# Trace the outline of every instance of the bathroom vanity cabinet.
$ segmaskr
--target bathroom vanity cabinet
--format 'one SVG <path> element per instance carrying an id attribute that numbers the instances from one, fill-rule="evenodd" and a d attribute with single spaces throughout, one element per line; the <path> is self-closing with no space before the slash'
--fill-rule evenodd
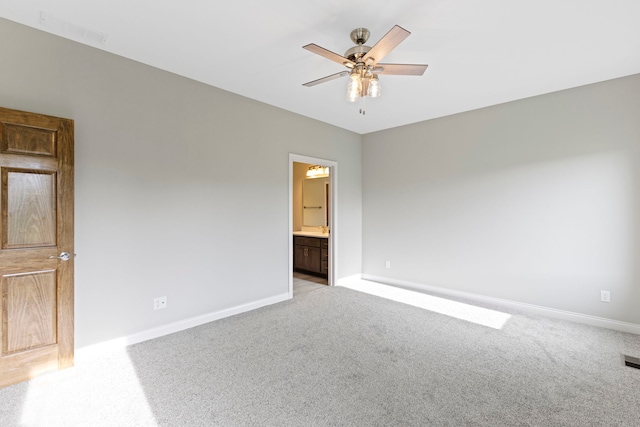
<path id="1" fill-rule="evenodd" d="M 294 236 L 294 270 L 307 273 L 314 274 L 320 276 L 327 277 L 328 273 L 328 238 L 321 238 L 301 236 Z"/>

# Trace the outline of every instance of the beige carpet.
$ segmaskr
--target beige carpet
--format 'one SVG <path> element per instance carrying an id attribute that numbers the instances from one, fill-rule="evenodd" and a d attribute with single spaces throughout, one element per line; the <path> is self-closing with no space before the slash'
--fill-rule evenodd
<path id="1" fill-rule="evenodd" d="M 640 426 L 640 370 L 623 366 L 621 353 L 640 352 L 640 336 L 516 313 L 479 312 L 481 319 L 495 313 L 502 322 L 488 326 L 446 314 L 441 300 L 430 310 L 343 288 L 325 287 L 278 304 L 142 343 L 106 357 L 78 360 L 77 367 L 0 390 L 0 426 L 431 426 Z M 462 305 L 453 310 L 463 316 L 475 309 Z"/>

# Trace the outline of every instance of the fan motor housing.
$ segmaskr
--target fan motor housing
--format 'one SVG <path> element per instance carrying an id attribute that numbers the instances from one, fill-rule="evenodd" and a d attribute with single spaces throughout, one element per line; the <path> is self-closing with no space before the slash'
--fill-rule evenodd
<path id="1" fill-rule="evenodd" d="M 359 62 L 359 59 L 366 55 L 366 54 L 371 48 L 370 46 L 360 45 L 353 47 L 345 52 L 344 56 L 350 60 L 354 62 Z"/>

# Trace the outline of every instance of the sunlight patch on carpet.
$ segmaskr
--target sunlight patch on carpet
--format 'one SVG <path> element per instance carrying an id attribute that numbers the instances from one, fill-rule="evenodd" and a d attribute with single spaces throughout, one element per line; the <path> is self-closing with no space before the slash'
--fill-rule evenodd
<path id="1" fill-rule="evenodd" d="M 157 425 L 151 408 L 148 403 L 143 389 L 137 377 L 136 372 L 127 354 L 126 349 L 122 348 L 106 357 L 101 356 L 96 358 L 76 360 L 76 366 L 71 368 L 42 375 L 30 381 L 22 409 L 21 425 L 30 426 L 95 426 L 118 425 L 126 420 L 127 425 Z"/>
<path id="2" fill-rule="evenodd" d="M 451 300 L 421 293 L 396 287 L 368 281 L 362 280 L 354 282 L 347 283 L 340 286 L 420 308 L 498 330 L 503 328 L 511 315 L 501 312 Z"/>

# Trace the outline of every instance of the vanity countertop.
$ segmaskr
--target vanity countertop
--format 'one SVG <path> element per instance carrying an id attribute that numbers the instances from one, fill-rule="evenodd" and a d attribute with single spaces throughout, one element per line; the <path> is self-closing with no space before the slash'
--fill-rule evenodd
<path id="1" fill-rule="evenodd" d="M 329 237 L 329 233 L 323 233 L 316 231 L 294 231 L 293 234 L 295 236 L 313 237 L 320 238 L 327 238 Z"/>

